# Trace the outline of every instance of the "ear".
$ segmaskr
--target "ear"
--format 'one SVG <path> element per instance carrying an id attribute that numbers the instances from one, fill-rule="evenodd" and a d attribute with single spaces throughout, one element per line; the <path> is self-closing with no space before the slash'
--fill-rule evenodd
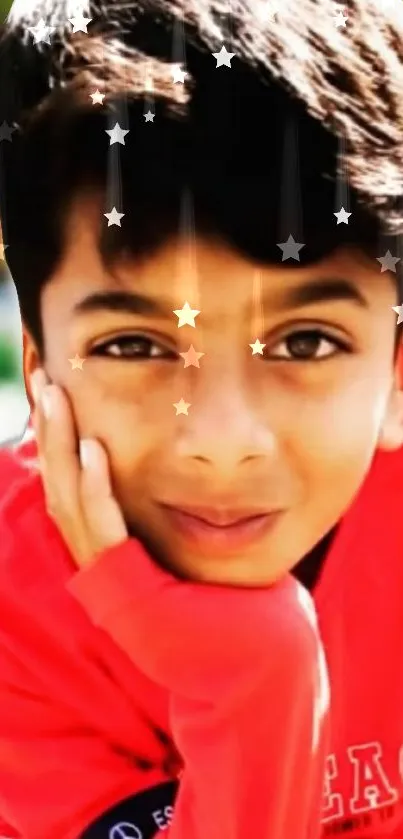
<path id="1" fill-rule="evenodd" d="M 403 344 L 400 344 L 396 360 L 394 381 L 386 408 L 383 422 L 378 442 L 378 448 L 384 451 L 395 451 L 403 445 Z"/>
<path id="2" fill-rule="evenodd" d="M 23 373 L 27 398 L 29 403 L 31 412 L 33 411 L 34 405 L 30 381 L 30 378 L 32 374 L 37 368 L 42 366 L 41 363 L 39 354 L 34 341 L 29 332 L 23 324 L 22 330 L 23 346 L 23 355 L 22 359 L 23 367 Z"/>

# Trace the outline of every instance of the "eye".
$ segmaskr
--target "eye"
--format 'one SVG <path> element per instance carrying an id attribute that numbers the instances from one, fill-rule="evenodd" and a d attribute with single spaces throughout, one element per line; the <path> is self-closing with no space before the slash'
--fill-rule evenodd
<path id="1" fill-rule="evenodd" d="M 140 335 L 133 334 L 114 338 L 108 341 L 93 347 L 88 355 L 127 360 L 177 359 L 176 354 L 150 338 Z"/>
<path id="2" fill-rule="evenodd" d="M 270 358 L 281 359 L 293 361 L 314 361 L 329 358 L 337 354 L 341 351 L 348 351 L 348 346 L 340 339 L 338 339 L 319 329 L 306 329 L 294 332 L 281 341 L 277 346 L 277 350 L 270 353 Z"/>

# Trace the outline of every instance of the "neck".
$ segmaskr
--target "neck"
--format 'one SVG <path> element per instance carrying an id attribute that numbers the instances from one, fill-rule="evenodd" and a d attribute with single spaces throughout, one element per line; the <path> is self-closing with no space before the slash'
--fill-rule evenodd
<path id="1" fill-rule="evenodd" d="M 318 580 L 321 571 L 323 567 L 331 545 L 338 529 L 336 525 L 332 530 L 327 533 L 323 539 L 318 542 L 310 552 L 303 557 L 293 570 L 293 575 L 310 591 L 312 591 Z"/>

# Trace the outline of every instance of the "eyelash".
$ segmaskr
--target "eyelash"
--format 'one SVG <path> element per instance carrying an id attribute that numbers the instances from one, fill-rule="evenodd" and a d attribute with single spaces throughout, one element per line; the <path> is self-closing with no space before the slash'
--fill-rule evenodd
<path id="1" fill-rule="evenodd" d="M 134 333 L 132 335 L 122 336 L 108 341 L 93 348 L 89 355 L 98 356 L 121 361 L 128 361 L 179 360 L 177 355 L 174 351 L 163 350 L 162 346 L 150 338 Z M 305 339 L 310 338 L 319 339 L 319 348 L 322 340 L 334 345 L 337 350 L 318 357 L 296 357 L 280 355 L 270 356 L 268 360 L 299 363 L 316 363 L 330 359 L 342 352 L 347 352 L 351 351 L 347 343 L 321 329 L 297 329 L 282 339 L 276 346 L 286 344 L 297 337 Z M 121 347 L 127 343 L 146 346 L 150 349 L 154 347 L 159 348 L 160 352 L 154 355 L 148 355 L 147 350 L 127 356 L 114 354 L 110 355 L 105 351 L 113 346 Z"/>

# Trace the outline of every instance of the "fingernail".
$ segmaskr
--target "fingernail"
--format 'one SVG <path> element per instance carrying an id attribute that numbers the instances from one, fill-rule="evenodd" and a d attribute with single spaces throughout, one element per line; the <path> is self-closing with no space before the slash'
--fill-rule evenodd
<path id="1" fill-rule="evenodd" d="M 51 387 L 45 387 L 42 392 L 40 398 L 43 411 L 44 414 L 47 419 L 51 416 L 52 406 L 52 402 Z"/>
<path id="2" fill-rule="evenodd" d="M 35 404 L 39 401 L 43 389 L 46 384 L 46 376 L 44 372 L 41 368 L 36 369 L 30 377 L 30 382 L 32 394 Z"/>
<path id="3" fill-rule="evenodd" d="M 87 440 L 80 440 L 79 447 L 79 453 L 81 465 L 84 469 L 89 466 L 90 454 L 89 448 Z"/>

